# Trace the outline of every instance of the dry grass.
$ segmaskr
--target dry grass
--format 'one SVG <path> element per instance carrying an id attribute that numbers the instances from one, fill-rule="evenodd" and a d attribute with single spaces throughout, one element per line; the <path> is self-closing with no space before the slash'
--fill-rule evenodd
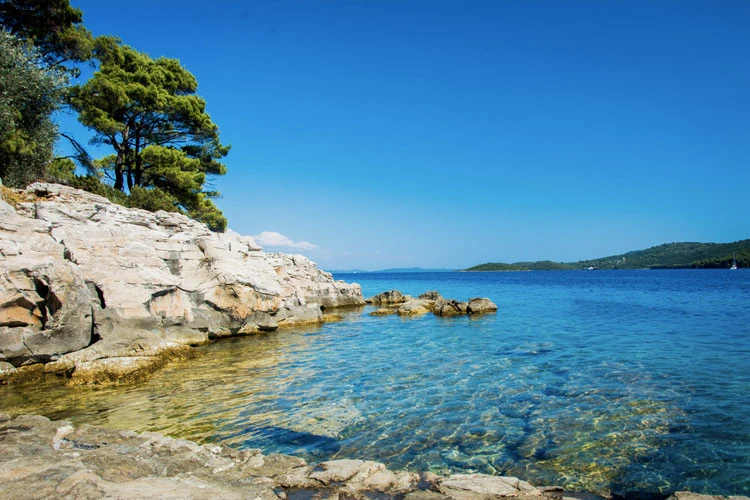
<path id="1" fill-rule="evenodd" d="M 35 202 L 39 198 L 32 193 L 28 193 L 1 185 L 0 186 L 0 197 L 14 208 L 17 208 L 19 203 L 26 202 Z"/>

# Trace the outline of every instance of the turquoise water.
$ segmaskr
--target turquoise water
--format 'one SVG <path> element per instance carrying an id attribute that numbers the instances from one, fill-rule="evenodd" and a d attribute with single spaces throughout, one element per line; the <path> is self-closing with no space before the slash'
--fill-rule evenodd
<path id="1" fill-rule="evenodd" d="M 52 417 L 138 430 L 153 430 L 201 441 L 221 441 L 237 446 L 301 455 L 312 461 L 334 458 L 365 458 L 385 462 L 390 468 L 447 472 L 477 472 L 518 476 L 537 484 L 560 484 L 574 490 L 649 497 L 680 490 L 729 495 L 750 492 L 750 271 L 636 271 L 389 274 L 340 275 L 335 277 L 360 283 L 366 296 L 393 288 L 415 295 L 433 289 L 450 298 L 489 297 L 500 307 L 497 314 L 478 317 L 439 318 L 430 314 L 416 318 L 370 317 L 371 307 L 346 313 L 343 321 L 313 329 L 226 340 L 199 349 L 203 356 L 170 366 L 145 383 L 124 388 L 70 390 L 54 378 L 42 384 L 0 388 L 0 411 L 41 413 Z"/>

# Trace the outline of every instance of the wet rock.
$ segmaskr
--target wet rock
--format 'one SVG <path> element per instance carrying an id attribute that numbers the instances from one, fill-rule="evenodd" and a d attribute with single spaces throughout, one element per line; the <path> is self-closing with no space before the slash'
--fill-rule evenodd
<path id="1" fill-rule="evenodd" d="M 333 322 L 339 322 L 343 320 L 343 316 L 339 314 L 328 313 L 324 314 L 323 313 L 322 321 L 326 323 Z"/>
<path id="2" fill-rule="evenodd" d="M 418 490 L 420 491 L 414 491 L 407 494 L 404 497 L 405 500 L 449 500 L 451 497 L 438 492 L 432 491 Z"/>
<path id="3" fill-rule="evenodd" d="M 391 305 L 401 304 L 407 302 L 411 297 L 404 295 L 398 290 L 389 290 L 391 291 L 386 291 L 367 299 L 367 302 L 376 305 L 386 306 Z"/>
<path id="4" fill-rule="evenodd" d="M 496 312 L 498 308 L 496 304 L 487 298 L 471 298 L 468 303 L 467 310 L 468 314 L 484 314 L 489 313 Z"/>
<path id="5" fill-rule="evenodd" d="M 381 308 L 374 311 L 370 312 L 370 315 L 375 316 L 384 316 L 393 315 L 398 313 L 398 309 L 394 308 Z"/>
<path id="6" fill-rule="evenodd" d="M 441 298 L 436 301 L 434 308 L 434 314 L 438 316 L 454 316 L 467 314 L 468 304 L 465 302 L 459 302 L 455 300 Z"/>
<path id="7" fill-rule="evenodd" d="M 114 431 L 94 426 L 74 426 L 65 421 L 52 421 L 46 417 L 25 415 L 14 418 L 0 412 L 0 498 L 15 500 L 46 498 L 192 498 L 197 499 L 230 498 L 288 499 L 303 498 L 401 498 L 416 500 L 513 498 L 517 500 L 533 500 L 562 496 L 562 488 L 538 489 L 519 479 L 478 474 L 458 474 L 443 478 L 431 473 L 416 474 L 411 472 L 387 470 L 382 463 L 359 460 L 333 460 L 312 467 L 302 459 L 285 455 L 263 455 L 257 450 L 235 450 L 226 446 L 213 444 L 199 445 L 190 441 L 172 438 L 151 432 Z M 724 497 L 677 492 L 669 500 L 724 500 Z M 746 496 L 726 499 L 748 500 Z"/>
<path id="8" fill-rule="evenodd" d="M 398 480 L 396 474 L 392 471 L 385 469 L 376 472 L 364 480 L 363 485 L 366 489 L 383 492 L 387 491 L 393 488 L 397 481 Z"/>
<path id="9" fill-rule="evenodd" d="M 442 297 L 438 291 L 428 291 L 418 296 L 419 299 L 434 301 L 438 301 Z"/>
<path id="10" fill-rule="evenodd" d="M 700 494 L 693 493 L 689 492 L 682 491 L 680 492 L 676 492 L 666 500 L 750 500 L 750 498 L 746 496 L 727 496 L 729 497 Z"/>
<path id="11" fill-rule="evenodd" d="M 7 381 L 15 377 L 17 373 L 16 368 L 11 364 L 6 362 L 0 361 L 0 383 Z"/>
<path id="12" fill-rule="evenodd" d="M 428 300 L 416 299 L 412 299 L 403 304 L 397 309 L 397 313 L 401 316 L 412 316 L 425 314 L 433 311 L 434 302 Z"/>
<path id="13" fill-rule="evenodd" d="M 440 492 L 458 500 L 471 500 L 481 498 L 516 497 L 520 495 L 542 497 L 542 492 L 532 486 L 528 483 L 512 477 L 492 476 L 481 474 L 455 474 L 440 482 L 438 488 Z"/>
<path id="14" fill-rule="evenodd" d="M 374 473 L 384 469 L 384 465 L 380 463 L 360 460 L 335 460 L 320 463 L 309 475 L 310 479 L 314 479 L 325 485 L 347 482 L 349 486 L 360 484 Z"/>
<path id="15" fill-rule="evenodd" d="M 252 476 L 259 476 L 276 477 L 289 474 L 289 472 L 298 469 L 306 470 L 307 463 L 301 458 L 285 455 L 274 454 L 266 456 L 259 454 L 254 456 L 243 465 L 242 470 L 245 473 Z"/>

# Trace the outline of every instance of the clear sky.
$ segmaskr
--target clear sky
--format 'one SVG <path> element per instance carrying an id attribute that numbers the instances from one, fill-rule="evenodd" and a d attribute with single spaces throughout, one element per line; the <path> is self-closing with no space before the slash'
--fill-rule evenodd
<path id="1" fill-rule="evenodd" d="M 569 261 L 606 256 L 674 241 L 730 242 L 750 237 L 750 1 L 529 0 L 485 1 L 336 0 L 254 1 L 70 0 L 84 12 L 84 22 L 96 35 L 111 34 L 150 56 L 176 58 L 196 76 L 209 113 L 220 128 L 222 141 L 233 146 L 226 160 L 229 173 L 214 183 L 224 196 L 216 201 L 234 231 L 255 236 L 266 249 L 306 254 L 325 269 L 412 267 L 462 268 L 489 261 L 550 260 Z M 63 117 L 60 124 L 69 131 L 72 119 Z"/>

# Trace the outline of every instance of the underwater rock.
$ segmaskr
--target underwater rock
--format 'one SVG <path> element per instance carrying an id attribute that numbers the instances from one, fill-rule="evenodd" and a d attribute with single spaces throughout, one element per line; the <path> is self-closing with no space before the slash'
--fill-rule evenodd
<path id="1" fill-rule="evenodd" d="M 412 472 L 390 471 L 381 463 L 362 460 L 332 460 L 314 466 L 299 458 L 287 455 L 264 455 L 257 450 L 239 450 L 213 443 L 202 445 L 187 440 L 170 438 L 154 432 L 115 431 L 95 426 L 74 426 L 66 421 L 54 421 L 42 416 L 23 415 L 13 418 L 0 412 L 0 498 L 18 500 L 45 498 L 191 498 L 195 499 L 234 498 L 255 498 L 273 500 L 281 498 L 404 498 L 412 500 L 433 500 L 442 499 L 475 500 L 495 498 L 550 499 L 565 496 L 562 488 L 537 488 L 517 478 L 479 474 L 459 474 L 443 477 L 427 472 L 420 475 Z M 669 500 L 711 500 L 724 498 L 680 492 L 673 495 Z M 747 497 L 730 497 L 737 500 L 748 500 Z"/>

